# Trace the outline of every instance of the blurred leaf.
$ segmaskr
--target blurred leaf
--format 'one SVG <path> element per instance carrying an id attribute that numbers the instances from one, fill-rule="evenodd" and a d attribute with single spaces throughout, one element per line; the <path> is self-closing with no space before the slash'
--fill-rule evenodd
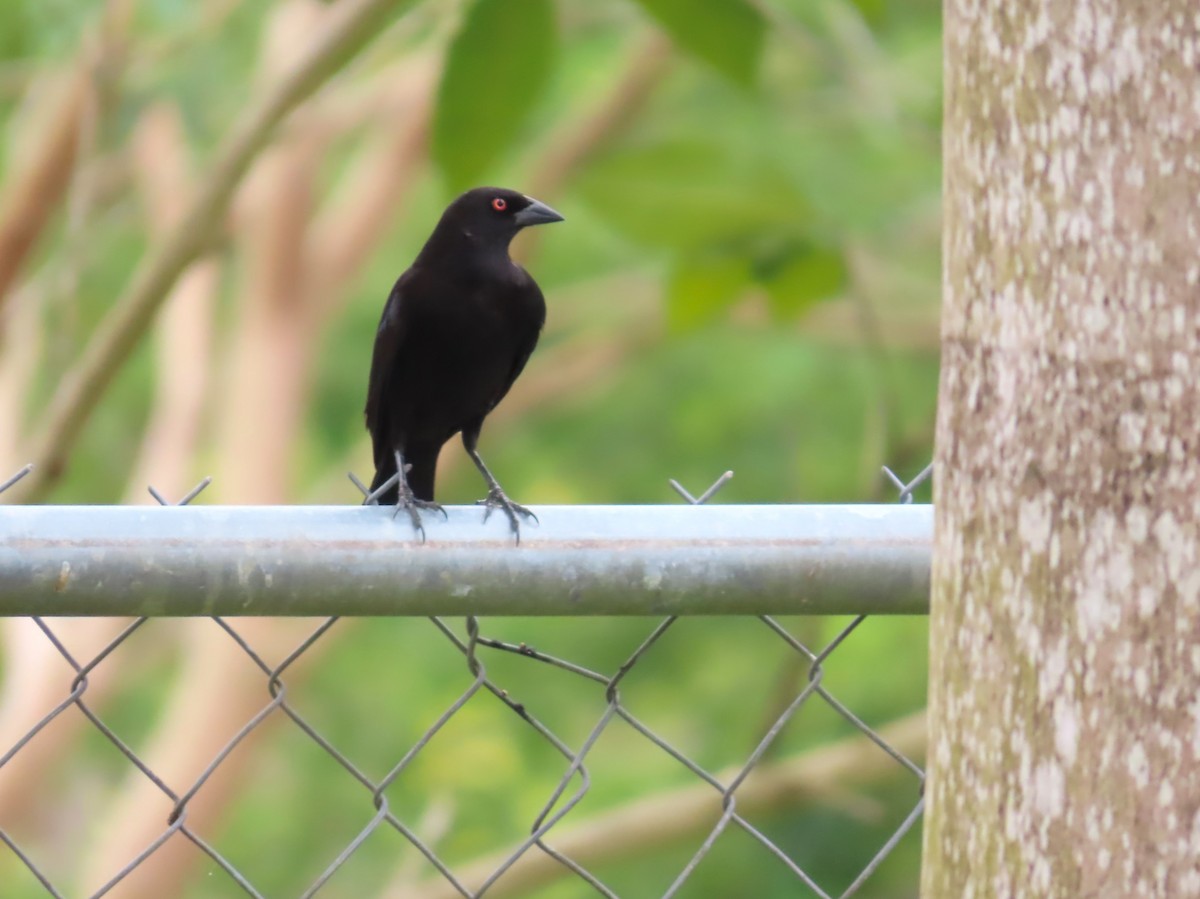
<path id="1" fill-rule="evenodd" d="M 841 254 L 835 250 L 821 247 L 810 247 L 801 252 L 793 255 L 774 271 L 761 279 L 769 297 L 771 311 L 775 316 L 783 318 L 794 318 L 821 301 L 835 296 L 844 289 L 847 279 L 847 267 Z"/>
<path id="2" fill-rule="evenodd" d="M 553 64 L 557 39 L 552 0 L 476 0 L 467 11 L 465 21 L 450 46 L 439 90 L 433 129 L 432 154 L 454 190 L 472 185 L 500 155 L 514 143 L 548 79 Z"/>
<path id="3" fill-rule="evenodd" d="M 724 75 L 741 84 L 748 85 L 755 80 L 765 38 L 766 24 L 762 15 L 754 6 L 743 0 L 637 0 L 647 13 L 657 20 L 681 48 L 711 64 Z"/>
<path id="4" fill-rule="evenodd" d="M 929 194 L 928 186 L 940 176 L 936 131 L 928 135 L 911 127 L 880 124 L 869 127 L 813 117 L 803 121 L 790 117 L 783 138 L 793 150 L 784 160 L 794 180 L 809 201 L 816 217 L 826 229 L 861 233 L 884 230 L 911 215 L 912 203 L 925 201 Z"/>
<path id="5" fill-rule="evenodd" d="M 750 268 L 747 259 L 728 255 L 706 254 L 681 261 L 672 273 L 666 290 L 668 326 L 674 331 L 685 331 L 700 327 L 717 319 L 739 296 L 750 281 Z"/>
<path id="6" fill-rule="evenodd" d="M 887 12 L 887 3 L 883 0 L 853 0 L 853 5 L 858 8 L 860 13 L 865 20 L 872 25 L 877 25 L 883 21 Z"/>
<path id="7" fill-rule="evenodd" d="M 29 22 L 25 3 L 20 0 L 11 0 L 0 5 L 0 59 L 7 60 L 18 59 L 26 52 L 31 40 Z"/>
<path id="8" fill-rule="evenodd" d="M 579 178 L 578 187 L 585 200 L 614 227 L 637 243 L 658 247 L 687 248 L 723 242 L 765 229 L 793 230 L 804 219 L 807 205 L 788 178 L 767 160 L 738 160 L 713 142 L 672 141 L 618 151 L 597 162 Z"/>

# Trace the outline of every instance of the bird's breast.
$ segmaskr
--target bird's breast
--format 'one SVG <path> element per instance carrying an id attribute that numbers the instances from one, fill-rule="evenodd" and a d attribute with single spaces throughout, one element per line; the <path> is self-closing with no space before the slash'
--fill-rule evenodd
<path id="1" fill-rule="evenodd" d="M 463 425 L 459 418 L 469 420 L 485 415 L 505 388 L 522 348 L 531 337 L 536 338 L 537 326 L 502 313 L 499 309 L 482 305 L 472 310 L 462 308 L 448 309 L 427 324 L 411 347 L 410 365 L 416 370 L 414 380 L 420 384 L 422 397 L 417 417 L 451 433 Z"/>

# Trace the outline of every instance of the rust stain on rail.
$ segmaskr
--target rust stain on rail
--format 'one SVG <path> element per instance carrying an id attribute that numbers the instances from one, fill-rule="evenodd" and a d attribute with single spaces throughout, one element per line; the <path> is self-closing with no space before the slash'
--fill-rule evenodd
<path id="1" fill-rule="evenodd" d="M 543 550 L 596 550 L 744 548 L 793 549 L 838 546 L 848 547 L 931 548 L 933 538 L 837 538 L 833 537 L 763 538 L 705 538 L 685 539 L 651 538 L 610 539 L 604 538 L 555 540 L 544 538 L 526 538 L 518 547 L 509 539 L 429 541 L 425 543 L 403 540 L 330 540 L 294 539 L 250 540 L 195 538 L 116 538 L 82 539 L 17 537 L 0 541 L 0 546 L 25 551 L 48 549 L 95 549 L 136 551 L 142 554 L 157 549 L 277 550 L 284 548 L 319 548 L 331 551 L 394 551 L 399 548 L 410 551 L 429 552 L 465 549 L 502 549 L 520 552 Z"/>

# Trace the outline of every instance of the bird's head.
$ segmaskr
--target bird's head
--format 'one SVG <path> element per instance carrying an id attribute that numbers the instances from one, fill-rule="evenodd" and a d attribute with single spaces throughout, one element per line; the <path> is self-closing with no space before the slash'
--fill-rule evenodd
<path id="1" fill-rule="evenodd" d="M 480 187 L 465 192 L 452 202 L 443 215 L 437 229 L 450 228 L 484 244 L 499 245 L 505 248 L 518 231 L 528 226 L 563 221 L 563 216 L 545 204 L 514 190 L 490 187 Z"/>

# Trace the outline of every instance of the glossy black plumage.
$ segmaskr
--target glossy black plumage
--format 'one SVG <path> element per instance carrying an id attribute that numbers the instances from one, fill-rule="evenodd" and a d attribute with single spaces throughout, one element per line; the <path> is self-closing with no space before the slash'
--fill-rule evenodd
<path id="1" fill-rule="evenodd" d="M 477 187 L 451 202 L 411 267 L 398 278 L 384 308 L 375 341 L 365 413 L 373 443 L 376 471 L 369 500 L 406 508 L 415 527 L 422 532 L 418 508 L 433 508 L 437 454 L 445 442 L 461 432 L 464 445 L 488 484 L 487 509 L 502 508 L 516 533 L 517 515 L 529 513 L 507 498 L 478 455 L 476 445 L 484 420 L 510 389 L 535 347 L 545 319 L 545 299 L 531 276 L 508 256 L 509 242 L 523 226 L 562 220 L 552 209 L 513 190 Z M 397 478 L 399 457 L 407 471 Z"/>

